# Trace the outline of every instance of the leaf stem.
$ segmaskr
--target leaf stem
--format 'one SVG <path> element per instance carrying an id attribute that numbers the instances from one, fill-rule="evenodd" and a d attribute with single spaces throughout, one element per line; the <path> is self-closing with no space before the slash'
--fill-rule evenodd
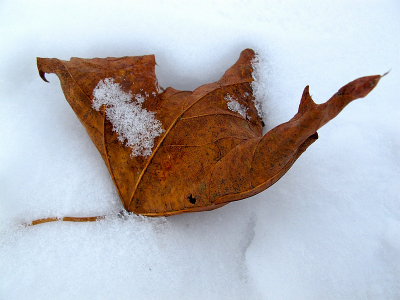
<path id="1" fill-rule="evenodd" d="M 23 225 L 24 227 L 36 225 L 49 222 L 61 221 L 74 222 L 92 222 L 103 219 L 106 217 L 104 216 L 97 216 L 95 217 L 68 217 L 58 218 L 54 217 L 50 218 L 46 218 L 35 220 L 29 223 L 24 223 Z"/>

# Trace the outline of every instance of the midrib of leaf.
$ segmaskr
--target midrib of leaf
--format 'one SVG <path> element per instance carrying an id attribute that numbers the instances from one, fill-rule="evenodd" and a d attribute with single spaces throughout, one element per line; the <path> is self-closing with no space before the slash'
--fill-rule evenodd
<path id="1" fill-rule="evenodd" d="M 140 183 L 143 176 L 151 162 L 153 158 L 159 149 L 161 145 L 172 129 L 180 119 L 182 115 L 188 111 L 191 107 L 203 99 L 204 97 L 218 89 L 230 86 L 241 84 L 248 82 L 249 81 L 246 80 L 238 82 L 223 86 L 219 86 L 209 91 L 200 97 L 190 105 L 181 112 L 174 120 L 166 131 L 162 138 L 161 138 L 149 159 L 147 161 L 142 171 L 139 176 L 138 180 L 137 180 L 131 196 L 129 201 L 128 208 L 129 208 L 133 200 L 133 198 L 138 186 Z M 185 100 L 186 102 L 188 99 L 195 91 L 204 86 L 200 86 L 189 95 Z"/>

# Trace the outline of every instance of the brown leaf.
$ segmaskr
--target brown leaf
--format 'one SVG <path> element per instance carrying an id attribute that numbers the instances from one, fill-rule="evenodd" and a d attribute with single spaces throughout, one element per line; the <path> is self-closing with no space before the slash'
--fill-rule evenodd
<path id="1" fill-rule="evenodd" d="M 314 103 L 306 86 L 303 94 L 298 112 L 291 120 L 276 127 L 262 136 L 262 121 L 256 109 L 251 85 L 254 53 L 252 49 L 245 49 L 239 59 L 222 77 L 219 81 L 201 86 L 192 92 L 168 88 L 159 94 L 155 70 L 155 57 L 151 55 L 137 57 L 81 59 L 73 58 L 69 61 L 41 58 L 37 59 L 39 74 L 46 81 L 44 73 L 55 73 L 59 78 L 66 98 L 87 131 L 106 164 L 126 210 L 148 216 L 165 216 L 187 212 L 210 210 L 220 207 L 232 201 L 243 199 L 259 193 L 272 185 L 284 175 L 297 159 L 318 137 L 316 131 L 334 117 L 352 100 L 366 96 L 376 85 L 381 77 L 377 75 L 360 78 L 344 86 L 326 103 L 318 105 Z M 100 81 L 111 77 L 125 93 L 138 97 L 145 100 L 142 104 L 142 109 L 152 113 L 163 131 L 155 139 L 150 155 L 132 155 L 141 145 L 128 147 L 121 139 L 121 134 L 116 133 L 116 125 L 112 124 L 107 114 L 107 104 L 98 111 L 93 108 L 93 92 Z"/>

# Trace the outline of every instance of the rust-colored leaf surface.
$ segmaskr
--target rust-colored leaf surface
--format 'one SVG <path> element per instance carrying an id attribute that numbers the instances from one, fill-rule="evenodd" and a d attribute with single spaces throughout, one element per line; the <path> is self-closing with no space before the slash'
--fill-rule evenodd
<path id="1" fill-rule="evenodd" d="M 149 216 L 165 216 L 183 213 L 216 209 L 232 201 L 243 199 L 261 192 L 279 180 L 289 169 L 301 154 L 318 138 L 317 130 L 331 120 L 351 101 L 365 96 L 379 83 L 380 75 L 359 78 L 343 87 L 325 103 L 318 105 L 314 103 L 306 86 L 302 96 L 298 112 L 291 120 L 276 127 L 263 136 L 262 131 L 262 121 L 256 109 L 251 85 L 254 53 L 252 49 L 246 49 L 241 54 L 237 62 L 227 70 L 219 81 L 201 86 L 193 91 L 180 91 L 170 87 L 159 93 L 155 70 L 155 59 L 153 55 L 136 57 L 81 59 L 76 57 L 67 62 L 57 59 L 38 58 L 37 62 L 40 76 L 46 81 L 45 73 L 54 73 L 59 77 L 65 97 L 83 125 L 100 153 L 110 173 L 126 211 Z M 96 91 L 102 82 L 111 83 L 130 97 L 124 105 L 129 109 L 129 104 L 140 108 L 137 118 L 145 116 L 144 112 L 154 119 L 150 129 L 158 133 L 152 137 L 144 137 L 146 130 L 140 132 L 139 141 L 150 141 L 146 149 L 137 143 L 129 146 L 117 128 L 115 121 L 107 115 L 118 110 L 117 104 L 97 104 L 98 110 L 94 108 Z"/>

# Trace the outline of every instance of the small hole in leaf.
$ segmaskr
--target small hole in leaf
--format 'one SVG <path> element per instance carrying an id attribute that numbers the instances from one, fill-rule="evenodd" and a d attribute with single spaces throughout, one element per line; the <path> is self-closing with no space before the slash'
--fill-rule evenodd
<path id="1" fill-rule="evenodd" d="M 196 198 L 192 196 L 192 194 L 190 194 L 190 196 L 188 198 L 190 203 L 195 204 L 196 202 Z"/>

